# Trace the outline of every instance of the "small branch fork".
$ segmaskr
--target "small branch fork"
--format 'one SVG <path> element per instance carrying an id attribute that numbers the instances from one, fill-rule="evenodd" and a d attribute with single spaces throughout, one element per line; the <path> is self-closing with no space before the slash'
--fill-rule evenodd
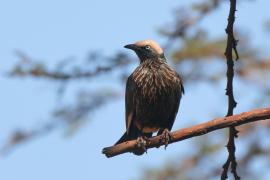
<path id="1" fill-rule="evenodd" d="M 236 0 L 230 0 L 230 8 L 227 27 L 226 26 L 227 40 L 227 44 L 225 52 L 225 54 L 227 61 L 227 79 L 226 94 L 228 97 L 228 111 L 226 116 L 232 116 L 233 114 L 234 108 L 235 108 L 237 104 L 234 98 L 233 89 L 234 66 L 233 53 L 234 51 L 236 58 L 235 56 L 235 60 L 239 60 L 238 52 L 236 47 L 237 45 L 237 41 L 234 36 L 234 24 L 235 18 L 236 4 Z M 230 166 L 231 164 L 231 171 L 234 177 L 234 179 L 239 180 L 240 178 L 237 173 L 237 164 L 235 156 L 235 139 L 237 136 L 238 132 L 234 126 L 231 126 L 229 130 L 229 139 L 227 144 L 228 156 L 227 160 L 223 166 L 223 171 L 221 175 L 221 180 L 224 180 L 228 178 L 227 174 Z"/>
<path id="2" fill-rule="evenodd" d="M 217 118 L 210 121 L 193 126 L 188 128 L 180 129 L 171 133 L 171 139 L 169 143 L 170 144 L 197 136 L 200 136 L 216 130 L 228 127 L 233 127 L 257 121 L 270 119 L 270 107 L 268 108 L 263 108 L 254 110 L 231 116 L 221 118 Z M 109 147 L 103 148 L 102 153 L 109 157 L 117 156 L 118 155 L 129 152 L 136 152 L 138 149 L 136 140 L 130 140 L 132 141 L 127 141 L 117 145 Z M 161 135 L 147 139 L 146 149 L 163 146 L 164 142 L 160 141 Z"/>

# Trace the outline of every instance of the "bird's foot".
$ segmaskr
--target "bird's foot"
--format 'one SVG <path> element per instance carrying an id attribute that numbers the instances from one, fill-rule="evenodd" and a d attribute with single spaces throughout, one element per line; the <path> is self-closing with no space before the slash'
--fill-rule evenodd
<path id="1" fill-rule="evenodd" d="M 168 129 L 164 129 L 161 135 L 160 142 L 164 143 L 165 145 L 165 151 L 169 143 L 172 139 L 172 136 L 169 130 Z"/>
<path id="2" fill-rule="evenodd" d="M 143 149 L 146 151 L 146 144 L 147 144 L 146 140 L 143 136 L 139 136 L 137 139 L 137 143 L 136 144 L 138 148 L 142 148 Z"/>
<path id="3" fill-rule="evenodd" d="M 145 151 L 147 154 L 147 149 L 146 147 L 147 143 L 147 139 L 145 137 L 141 136 L 139 136 L 136 141 L 137 150 L 133 153 L 135 154 L 138 155 L 142 155 Z"/>

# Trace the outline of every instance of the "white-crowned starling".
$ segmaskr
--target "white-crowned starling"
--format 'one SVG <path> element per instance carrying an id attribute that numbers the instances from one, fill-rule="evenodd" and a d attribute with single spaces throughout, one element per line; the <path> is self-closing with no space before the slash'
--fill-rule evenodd
<path id="1" fill-rule="evenodd" d="M 152 136 L 152 133 L 158 131 L 158 135 L 163 135 L 161 140 L 163 140 L 166 146 L 170 140 L 170 131 L 174 123 L 176 115 L 178 111 L 180 100 L 184 92 L 184 88 L 180 77 L 167 63 L 162 48 L 155 42 L 151 40 L 145 40 L 134 43 L 124 46 L 124 47 L 135 51 L 140 60 L 140 64 L 128 78 L 126 85 L 125 103 L 126 109 L 126 131 L 122 137 L 118 140 L 116 144 L 129 140 L 138 139 L 138 146 L 144 146 L 144 140 Z M 138 152 L 135 154 L 142 154 Z"/>

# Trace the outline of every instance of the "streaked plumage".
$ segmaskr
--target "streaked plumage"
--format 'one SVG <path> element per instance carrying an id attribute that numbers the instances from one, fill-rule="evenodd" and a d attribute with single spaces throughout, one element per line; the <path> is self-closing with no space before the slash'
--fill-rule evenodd
<path id="1" fill-rule="evenodd" d="M 170 131 L 172 128 L 178 110 L 181 97 L 184 90 L 180 76 L 171 68 L 169 66 L 166 62 L 163 51 L 157 43 L 151 40 L 147 40 L 138 42 L 124 47 L 134 50 L 140 59 L 140 64 L 128 78 L 126 85 L 126 93 L 125 97 L 126 109 L 126 132 L 116 144 L 132 139 L 136 139 L 141 136 L 151 137 L 153 132 L 158 131 L 159 135 L 166 129 Z"/>

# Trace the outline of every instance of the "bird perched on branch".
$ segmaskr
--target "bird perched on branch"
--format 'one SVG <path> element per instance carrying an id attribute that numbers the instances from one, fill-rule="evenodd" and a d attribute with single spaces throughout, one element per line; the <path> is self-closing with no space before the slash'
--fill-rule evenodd
<path id="1" fill-rule="evenodd" d="M 165 144 L 165 148 L 171 139 L 170 133 L 178 110 L 181 97 L 184 92 L 184 88 L 180 77 L 167 63 L 162 49 L 155 41 L 149 40 L 145 40 L 124 46 L 126 48 L 135 51 L 140 60 L 140 64 L 128 78 L 126 85 L 125 103 L 126 109 L 126 131 L 122 137 L 117 142 L 117 144 L 130 140 L 137 139 L 137 145 L 145 150 L 145 147 L 147 138 L 151 137 L 154 132 L 158 131 L 158 135 L 162 135 L 162 140 Z M 141 154 L 138 151 L 137 154 Z"/>

